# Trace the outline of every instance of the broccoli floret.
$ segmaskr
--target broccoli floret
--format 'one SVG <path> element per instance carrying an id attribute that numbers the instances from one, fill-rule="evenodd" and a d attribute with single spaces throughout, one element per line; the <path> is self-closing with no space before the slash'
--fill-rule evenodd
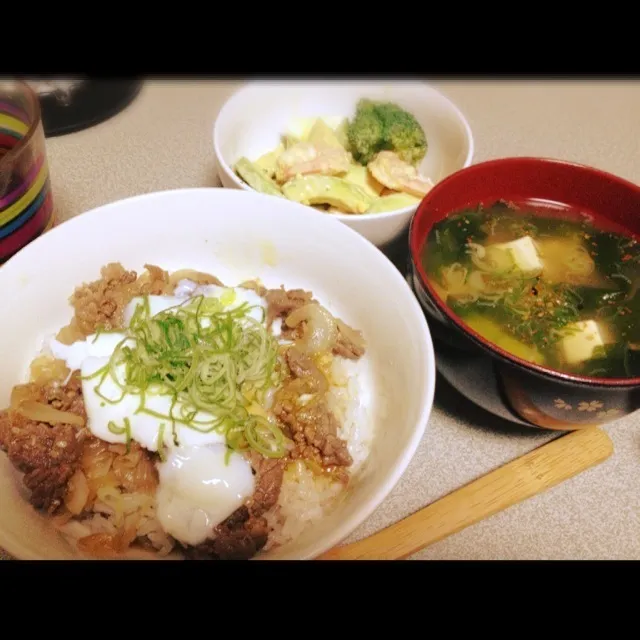
<path id="1" fill-rule="evenodd" d="M 348 129 L 348 135 L 351 152 L 357 161 L 366 165 L 379 151 L 386 150 L 394 151 L 405 161 L 415 166 L 425 156 L 427 149 L 427 141 L 424 131 L 414 116 L 392 102 L 375 102 L 364 99 L 358 102 L 355 116 Z"/>
<path id="2" fill-rule="evenodd" d="M 383 123 L 375 111 L 373 103 L 367 100 L 362 100 L 358 103 L 355 117 L 350 123 L 348 127 L 348 136 L 349 148 L 355 160 L 362 164 L 366 165 L 380 149 L 382 145 L 384 132 Z"/>
<path id="3" fill-rule="evenodd" d="M 419 162 L 424 158 L 427 150 L 427 141 L 424 131 L 414 116 L 396 105 L 391 103 L 379 104 L 376 110 L 383 122 L 384 130 L 385 149 L 395 151 L 401 159 L 415 166 Z"/>

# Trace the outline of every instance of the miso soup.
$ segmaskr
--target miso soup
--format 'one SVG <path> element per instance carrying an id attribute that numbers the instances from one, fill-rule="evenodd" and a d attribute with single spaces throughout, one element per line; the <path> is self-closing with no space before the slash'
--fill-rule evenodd
<path id="1" fill-rule="evenodd" d="M 448 307 L 470 327 L 487 340 L 518 357 L 566 373 L 601 378 L 640 377 L 640 243 L 625 229 L 599 226 L 592 217 L 575 211 L 551 210 L 540 205 L 499 201 L 493 204 L 456 212 L 433 226 L 422 252 L 423 265 L 431 284 Z"/>

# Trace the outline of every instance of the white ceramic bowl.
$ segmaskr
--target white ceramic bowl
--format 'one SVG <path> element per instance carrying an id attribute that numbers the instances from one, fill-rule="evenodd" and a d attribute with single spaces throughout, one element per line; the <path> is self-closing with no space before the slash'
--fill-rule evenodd
<path id="1" fill-rule="evenodd" d="M 310 208 L 272 196 L 221 188 L 176 190 L 142 195 L 102 206 L 60 225 L 30 244 L 0 268 L 0 288 L 5 302 L 0 306 L 0 408 L 8 405 L 12 385 L 24 380 L 28 365 L 42 345 L 42 339 L 69 322 L 72 312 L 67 300 L 77 285 L 98 278 L 101 266 L 114 261 L 140 271 L 145 263 L 157 264 L 170 271 L 186 267 L 215 274 L 230 284 L 258 276 L 267 285 L 309 288 L 327 307 L 364 332 L 376 384 L 374 393 L 387 400 L 386 412 L 381 403 L 373 416 L 376 432 L 369 460 L 346 500 L 334 513 L 298 540 L 265 558 L 310 559 L 339 543 L 373 512 L 401 477 L 422 438 L 431 412 L 435 385 L 434 350 L 425 317 L 403 277 L 380 251 L 346 226 Z M 0 546 L 21 559 L 73 558 L 74 552 L 27 503 L 18 476 L 4 453 L 0 453 Z"/>
<path id="2" fill-rule="evenodd" d="M 275 148 L 289 123 L 296 118 L 330 116 L 353 117 L 358 99 L 363 98 L 391 101 L 412 112 L 426 132 L 429 149 L 419 168 L 422 174 L 432 179 L 434 183 L 471 164 L 474 151 L 474 143 L 470 126 L 461 112 L 452 102 L 435 89 L 422 82 L 271 82 L 255 81 L 247 84 L 231 96 L 221 108 L 213 128 L 213 143 L 219 178 L 225 187 L 253 190 L 233 172 L 234 163 L 242 156 L 254 159 Z M 369 215 L 328 214 L 346 224 L 379 247 L 394 240 L 407 226 L 418 205 L 394 211 Z"/>

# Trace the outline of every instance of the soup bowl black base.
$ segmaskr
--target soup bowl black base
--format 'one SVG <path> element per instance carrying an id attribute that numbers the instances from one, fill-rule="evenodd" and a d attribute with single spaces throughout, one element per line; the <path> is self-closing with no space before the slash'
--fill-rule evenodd
<path id="1" fill-rule="evenodd" d="M 524 371 L 510 363 L 500 362 L 496 368 L 502 392 L 511 409 L 517 414 L 533 424 L 547 429 L 560 430 L 574 430 L 604 425 L 615 421 L 624 416 L 634 412 L 638 407 L 638 391 L 633 388 L 619 388 L 591 387 L 570 381 L 560 381 L 556 378 L 550 379 Z"/>

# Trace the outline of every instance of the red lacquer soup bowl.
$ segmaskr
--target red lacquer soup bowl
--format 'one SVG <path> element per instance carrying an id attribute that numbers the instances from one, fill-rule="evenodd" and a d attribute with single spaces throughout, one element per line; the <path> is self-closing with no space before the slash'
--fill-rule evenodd
<path id="1" fill-rule="evenodd" d="M 521 358 L 489 341 L 469 326 L 448 307 L 428 278 L 424 264 L 427 239 L 434 226 L 455 213 L 481 206 L 488 207 L 497 201 L 534 204 L 545 207 L 546 216 L 567 216 L 578 211 L 590 217 L 598 228 L 604 231 L 615 231 L 640 241 L 640 186 L 592 167 L 553 159 L 514 157 L 483 162 L 458 171 L 435 186 L 422 201 L 411 223 L 409 235 L 413 286 L 427 316 L 434 338 L 455 348 L 490 357 L 493 367 L 486 375 L 496 375 L 505 402 L 519 417 L 534 426 L 550 429 L 573 430 L 611 422 L 640 409 L 640 377 L 591 377 L 563 372 Z M 465 372 L 461 365 L 459 375 L 464 378 Z"/>

